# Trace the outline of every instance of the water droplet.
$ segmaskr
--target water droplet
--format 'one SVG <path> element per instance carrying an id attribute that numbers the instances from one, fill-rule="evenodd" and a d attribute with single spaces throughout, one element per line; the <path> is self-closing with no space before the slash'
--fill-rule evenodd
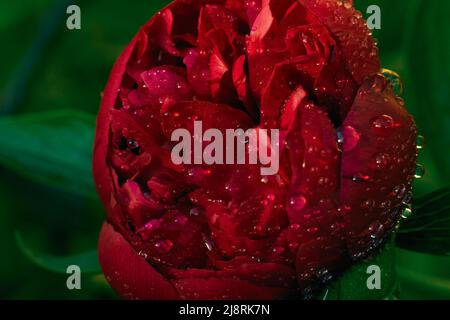
<path id="1" fill-rule="evenodd" d="M 391 70 L 387 69 L 382 69 L 381 71 L 382 75 L 388 79 L 388 80 L 394 91 L 394 92 L 397 96 L 401 96 L 403 94 L 404 88 L 403 82 L 399 74 Z"/>
<path id="2" fill-rule="evenodd" d="M 401 217 L 405 219 L 409 218 L 412 214 L 412 210 L 411 206 L 406 206 L 405 208 L 404 206 L 402 213 L 401 212 Z"/>
<path id="3" fill-rule="evenodd" d="M 416 145 L 417 149 L 422 149 L 424 148 L 426 144 L 426 140 L 424 136 L 420 135 L 417 136 Z"/>
<path id="4" fill-rule="evenodd" d="M 269 193 L 266 197 L 270 202 L 271 200 L 271 202 L 275 200 L 275 194 L 271 193 Z"/>
<path id="5" fill-rule="evenodd" d="M 300 225 L 296 223 L 294 225 L 293 223 L 290 227 L 290 229 L 295 230 L 296 230 L 300 229 Z"/>
<path id="6" fill-rule="evenodd" d="M 337 130 L 336 135 L 338 148 L 341 152 L 342 151 L 342 147 L 344 143 L 344 135 L 341 129 L 339 130 Z"/>
<path id="7" fill-rule="evenodd" d="M 309 227 L 311 228 L 307 228 L 307 232 L 313 234 L 314 234 L 318 232 L 318 228 L 316 227 Z"/>
<path id="8" fill-rule="evenodd" d="M 321 269 L 316 272 L 316 276 L 320 279 L 319 280 L 325 283 L 331 280 L 333 277 L 329 270 L 325 269 Z"/>
<path id="9" fill-rule="evenodd" d="M 138 142 L 132 139 L 128 139 L 127 141 L 127 145 L 130 149 L 134 149 L 139 148 L 139 144 L 137 143 Z"/>
<path id="10" fill-rule="evenodd" d="M 282 254 L 285 250 L 283 247 L 279 246 L 275 247 L 274 247 L 272 251 L 276 254 Z"/>
<path id="11" fill-rule="evenodd" d="M 412 192 L 407 192 L 403 198 L 402 201 L 403 204 L 407 205 L 411 205 L 413 196 Z"/>
<path id="12" fill-rule="evenodd" d="M 381 201 L 380 207 L 381 209 L 385 209 L 390 207 L 391 203 L 390 200 L 386 200 L 382 202 Z"/>
<path id="13" fill-rule="evenodd" d="M 382 115 L 376 117 L 371 120 L 371 128 L 374 133 L 379 136 L 386 136 L 390 134 L 395 125 L 394 119 L 391 116 L 387 115 Z"/>
<path id="14" fill-rule="evenodd" d="M 348 9 L 352 8 L 352 2 L 347 0 L 343 2 L 343 4 L 346 9 Z"/>
<path id="15" fill-rule="evenodd" d="M 361 207 L 365 209 L 367 209 L 371 208 L 375 206 L 375 201 L 372 199 L 369 199 L 365 200 L 365 201 L 361 203 Z"/>
<path id="16" fill-rule="evenodd" d="M 417 179 L 419 179 L 423 177 L 425 173 L 425 168 L 424 166 L 420 164 L 416 164 L 416 167 L 414 177 Z"/>
<path id="17" fill-rule="evenodd" d="M 146 223 L 143 228 L 144 231 L 149 231 L 154 230 L 160 227 L 160 221 L 155 219 L 153 220 L 151 220 Z"/>
<path id="18" fill-rule="evenodd" d="M 204 234 L 202 235 L 203 239 L 203 240 L 208 251 L 212 251 L 214 248 L 214 243 L 212 239 L 208 236 Z"/>
<path id="19" fill-rule="evenodd" d="M 385 153 L 379 153 L 374 156 L 374 161 L 376 168 L 381 169 L 385 169 L 389 164 L 391 160 L 390 155 Z"/>
<path id="20" fill-rule="evenodd" d="M 360 183 L 366 182 L 370 180 L 370 176 L 362 174 L 357 174 L 353 176 L 352 175 L 351 179 L 353 182 Z"/>
<path id="21" fill-rule="evenodd" d="M 149 258 L 148 257 L 148 254 L 142 251 L 142 250 L 140 251 L 139 251 L 138 255 L 144 258 L 145 259 Z"/>
<path id="22" fill-rule="evenodd" d="M 399 199 L 403 199 L 405 195 L 406 190 L 406 186 L 403 184 L 402 184 L 395 187 L 394 188 L 392 192 L 392 196 L 397 197 Z"/>
<path id="23" fill-rule="evenodd" d="M 343 129 L 343 135 L 345 139 L 343 147 L 344 151 L 350 151 L 354 149 L 357 145 L 358 144 L 360 139 L 360 135 L 356 129 L 354 127 L 350 126 L 345 126 Z"/>
<path id="24" fill-rule="evenodd" d="M 296 211 L 298 211 L 302 210 L 305 206 L 307 202 L 307 200 L 304 196 L 300 195 L 301 196 L 294 196 L 290 198 L 289 203 L 290 208 L 291 208 Z"/>
<path id="25" fill-rule="evenodd" d="M 188 218 L 187 217 L 183 215 L 178 215 L 180 216 L 177 216 L 174 220 L 175 223 L 181 225 L 185 225 L 188 220 Z"/>
<path id="26" fill-rule="evenodd" d="M 372 90 L 376 93 L 380 93 L 384 91 L 386 88 L 387 83 L 386 79 L 383 75 L 379 74 L 377 74 L 372 80 L 372 87 L 371 85 Z"/>
<path id="27" fill-rule="evenodd" d="M 168 240 L 163 240 L 156 243 L 155 246 L 156 248 L 160 249 L 165 252 L 167 253 L 168 252 L 173 248 L 173 242 L 167 239 Z"/>
<path id="28" fill-rule="evenodd" d="M 195 207 L 191 209 L 189 213 L 192 216 L 199 216 L 202 212 L 203 211 L 199 209 L 201 208 Z"/>
<path id="29" fill-rule="evenodd" d="M 366 254 L 375 247 L 377 247 L 383 242 L 385 234 L 384 229 L 384 225 L 378 221 L 376 222 L 375 222 L 369 226 L 370 241 L 369 248 L 362 254 Z"/>

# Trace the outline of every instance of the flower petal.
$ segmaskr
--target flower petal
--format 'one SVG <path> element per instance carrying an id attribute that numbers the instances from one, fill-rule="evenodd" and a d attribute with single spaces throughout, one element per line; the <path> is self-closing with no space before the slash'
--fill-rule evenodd
<path id="1" fill-rule="evenodd" d="M 337 37 L 338 43 L 342 49 L 347 67 L 356 81 L 361 84 L 365 77 L 378 72 L 380 69 L 380 65 L 377 48 L 365 21 L 362 17 L 362 14 L 353 7 L 351 1 L 308 0 L 298 0 L 316 15 L 317 18 L 328 27 L 331 33 Z"/>
<path id="2" fill-rule="evenodd" d="M 402 202 L 410 190 L 415 170 L 416 156 L 416 140 L 417 130 L 412 118 L 392 91 L 385 78 L 380 75 L 376 75 L 365 81 L 360 89 L 355 101 L 343 125 L 344 131 L 344 151 L 342 157 L 342 175 L 340 195 L 344 212 L 344 218 L 348 240 L 348 244 L 352 253 L 357 256 L 365 249 L 377 246 L 395 225 L 402 209 Z"/>
<path id="3" fill-rule="evenodd" d="M 110 224 L 105 223 L 102 228 L 100 235 L 98 248 L 99 252 L 99 258 L 102 269 L 108 281 L 115 290 L 123 297 L 129 299 L 141 299 L 145 300 L 156 299 L 160 300 L 169 299 L 177 299 L 178 295 L 173 286 L 159 273 L 151 266 L 147 262 L 143 257 L 139 256 L 125 239 L 118 233 L 113 228 Z"/>

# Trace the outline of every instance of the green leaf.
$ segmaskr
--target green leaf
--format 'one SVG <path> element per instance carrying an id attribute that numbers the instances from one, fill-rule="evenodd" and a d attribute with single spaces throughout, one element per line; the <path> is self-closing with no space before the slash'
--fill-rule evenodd
<path id="1" fill-rule="evenodd" d="M 437 191 L 418 199 L 413 208 L 413 215 L 401 223 L 396 240 L 397 246 L 409 250 L 438 255 L 450 255 L 450 186 Z"/>
<path id="2" fill-rule="evenodd" d="M 0 118 L 0 164 L 12 170 L 25 177 L 48 186 L 76 194 L 96 197 L 91 170 L 92 149 L 94 136 L 95 124 L 94 116 L 84 113 L 71 110 L 54 111 L 39 113 L 4 117 Z"/>
<path id="3" fill-rule="evenodd" d="M 35 264 L 40 267 L 47 270 L 58 273 L 66 273 L 67 267 L 71 265 L 78 265 L 83 273 L 99 273 L 101 270 L 98 260 L 97 251 L 93 250 L 83 253 L 71 256 L 59 257 L 39 252 L 31 248 L 24 240 L 20 233 L 16 231 L 15 236 L 17 245 L 26 257 Z"/>
<path id="4" fill-rule="evenodd" d="M 414 17 L 410 17 L 413 22 L 410 26 L 410 38 L 407 58 L 406 79 L 406 98 L 408 107 L 415 116 L 416 121 L 421 132 L 427 139 L 427 147 L 425 151 L 431 165 L 436 167 L 437 172 L 433 172 L 433 180 L 441 181 L 447 184 L 450 178 L 450 158 L 447 153 L 450 148 L 450 136 L 447 131 L 450 123 L 450 114 L 449 110 L 450 100 L 450 92 L 448 88 L 450 81 L 450 20 L 447 15 L 450 11 L 450 0 L 438 0 L 428 1 L 422 0 Z M 429 181 L 427 176 L 424 180 L 430 185 L 434 181 Z"/>
<path id="5" fill-rule="evenodd" d="M 48 0 L 35 0 L 29 2 L 25 5 L 19 2 L 10 2 L 4 1 L 0 2 L 0 30 L 2 31 L 7 28 L 21 20 L 28 18 L 32 15 L 34 11 L 39 11 L 46 7 L 52 1 Z"/>
<path id="6" fill-rule="evenodd" d="M 396 287 L 395 254 L 395 246 L 393 240 L 390 240 L 376 255 L 361 262 L 355 265 L 327 288 L 322 295 L 322 300 L 373 300 L 386 299 L 392 294 Z M 369 289 L 367 285 L 368 278 L 373 274 L 370 271 L 368 274 L 368 267 L 374 265 L 380 268 L 381 289 Z"/>

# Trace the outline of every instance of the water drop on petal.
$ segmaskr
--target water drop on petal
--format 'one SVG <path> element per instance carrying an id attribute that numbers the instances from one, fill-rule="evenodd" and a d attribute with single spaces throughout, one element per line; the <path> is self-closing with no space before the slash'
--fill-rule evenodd
<path id="1" fill-rule="evenodd" d="M 307 202 L 306 198 L 304 196 L 300 195 L 301 196 L 294 196 L 290 198 L 289 203 L 290 208 L 291 208 L 296 211 L 301 211 L 305 206 Z"/>
<path id="2" fill-rule="evenodd" d="M 372 119 L 370 125 L 371 123 L 371 128 L 374 133 L 379 136 L 388 136 L 391 132 L 395 125 L 394 119 L 391 116 L 387 115 L 381 115 Z"/>
<path id="3" fill-rule="evenodd" d="M 424 166 L 420 164 L 416 164 L 416 167 L 414 177 L 417 179 L 419 179 L 423 177 L 425 173 L 425 168 Z"/>
<path id="4" fill-rule="evenodd" d="M 172 249 L 173 245 L 173 242 L 169 240 L 164 240 L 157 242 L 155 245 L 155 247 L 162 250 L 162 251 L 167 253 L 168 252 Z"/>
<path id="5" fill-rule="evenodd" d="M 403 210 L 401 214 L 401 217 L 405 219 L 409 218 L 412 214 L 412 211 L 411 206 L 406 206 Z"/>
<path id="6" fill-rule="evenodd" d="M 422 149 L 424 148 L 426 144 L 426 140 L 424 136 L 420 135 L 417 136 L 416 145 L 417 149 Z"/>
<path id="7" fill-rule="evenodd" d="M 382 75 L 388 79 L 388 80 L 394 91 L 394 92 L 397 96 L 401 96 L 403 94 L 404 88 L 403 82 L 399 74 L 391 70 L 387 69 L 382 69 L 381 71 Z"/>
<path id="8" fill-rule="evenodd" d="M 346 151 L 350 151 L 355 148 L 358 144 L 360 139 L 360 135 L 359 133 L 354 127 L 350 126 L 345 126 L 343 129 L 343 135 L 344 139 L 343 150 Z"/>

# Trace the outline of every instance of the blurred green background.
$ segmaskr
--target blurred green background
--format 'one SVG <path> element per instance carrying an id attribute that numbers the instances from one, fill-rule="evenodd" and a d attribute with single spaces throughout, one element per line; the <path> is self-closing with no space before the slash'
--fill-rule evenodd
<path id="1" fill-rule="evenodd" d="M 66 290 L 66 274 L 51 272 L 48 268 L 62 270 L 56 265 L 39 267 L 40 259 L 34 252 L 43 252 L 56 256 L 64 256 L 95 250 L 98 234 L 104 215 L 102 207 L 94 193 L 90 170 L 90 162 L 94 123 L 100 100 L 100 95 L 114 61 L 136 32 L 168 0 L 135 0 L 128 2 L 117 0 L 75 1 L 55 0 L 24 0 L 14 1 L 0 0 L 0 36 L 2 43 L 0 54 L 0 252 L 0 299 L 107 299 L 116 297 L 99 272 L 83 275 L 82 290 Z M 417 197 L 450 184 L 450 18 L 450 0 L 355 0 L 356 5 L 367 18 L 366 8 L 374 3 L 382 8 L 382 29 L 373 33 L 378 40 L 383 66 L 399 73 L 404 81 L 406 106 L 415 117 L 421 132 L 427 139 L 427 147 L 421 152 L 420 161 L 428 171 L 423 179 L 417 180 L 414 192 Z M 402 299 L 450 298 L 450 257 L 398 250 L 396 263 Z M 81 7 L 82 30 L 71 30 L 66 29 L 66 9 L 69 4 L 77 4 Z M 35 255 L 33 263 L 26 254 Z"/>

